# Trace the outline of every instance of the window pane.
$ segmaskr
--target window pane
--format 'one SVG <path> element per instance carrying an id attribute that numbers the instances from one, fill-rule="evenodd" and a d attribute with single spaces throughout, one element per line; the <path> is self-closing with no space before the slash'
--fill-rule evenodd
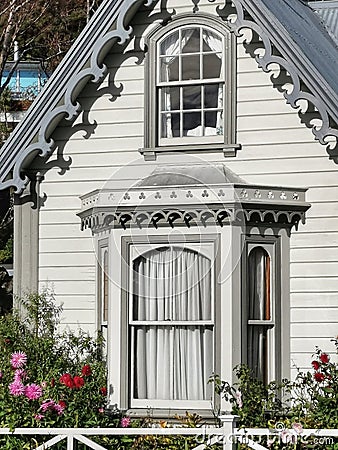
<path id="1" fill-rule="evenodd" d="M 161 89 L 161 109 L 162 111 L 166 111 L 179 110 L 180 108 L 180 88 L 178 87 L 170 87 Z"/>
<path id="2" fill-rule="evenodd" d="M 177 55 L 179 52 L 179 31 L 177 30 L 171 34 L 161 43 L 160 48 L 160 54 L 163 55 Z"/>
<path id="3" fill-rule="evenodd" d="M 134 283 L 133 320 L 156 321 L 211 320 L 211 264 L 209 259 L 197 252 L 177 247 L 163 247 L 151 251 L 136 259 L 134 263 Z"/>
<path id="4" fill-rule="evenodd" d="M 209 400 L 212 396 L 212 390 L 208 380 L 213 371 L 213 327 L 195 326 L 180 326 L 174 327 L 152 326 L 134 327 L 134 383 L 133 390 L 134 398 L 143 399 L 172 400 Z"/>
<path id="5" fill-rule="evenodd" d="M 183 56 L 182 59 L 182 80 L 200 79 L 200 56 L 198 55 L 191 55 L 189 56 Z"/>
<path id="6" fill-rule="evenodd" d="M 186 136 L 201 136 L 203 135 L 202 131 L 201 120 L 201 112 L 193 112 L 189 113 L 184 113 L 183 116 L 183 135 Z"/>
<path id="7" fill-rule="evenodd" d="M 204 135 L 208 136 L 209 135 L 222 135 L 222 131 L 221 127 L 218 127 L 218 120 L 217 120 L 220 113 L 216 111 L 208 111 L 210 112 L 205 112 L 204 117 L 204 121 L 205 131 Z"/>
<path id="8" fill-rule="evenodd" d="M 191 86 L 187 86 L 183 87 L 183 109 L 201 109 L 201 86 L 197 85 L 193 85 Z"/>
<path id="9" fill-rule="evenodd" d="M 204 108 L 221 108 L 222 106 L 222 93 L 223 93 L 221 84 L 206 84 L 204 87 Z"/>
<path id="10" fill-rule="evenodd" d="M 254 325 L 256 326 L 249 326 L 247 333 L 247 363 L 256 378 L 260 379 L 266 383 L 268 380 L 268 328 L 261 326 Z"/>
<path id="11" fill-rule="evenodd" d="M 271 320 L 270 294 L 270 258 L 266 250 L 261 247 L 256 247 L 250 252 L 248 265 L 249 275 L 249 320 Z"/>
<path id="12" fill-rule="evenodd" d="M 160 81 L 163 82 L 174 81 L 178 81 L 179 79 L 179 62 L 178 57 L 163 57 L 161 58 L 160 59 Z"/>
<path id="13" fill-rule="evenodd" d="M 208 55 L 203 55 L 203 78 L 206 79 L 215 78 L 219 78 L 221 75 L 222 63 L 221 54 L 206 54 Z"/>
<path id="14" fill-rule="evenodd" d="M 203 51 L 205 52 L 209 51 L 216 52 L 222 52 L 222 47 L 223 45 L 222 40 L 217 34 L 212 31 L 207 29 L 203 29 L 202 33 L 203 41 Z"/>
<path id="15" fill-rule="evenodd" d="M 181 33 L 182 45 L 182 53 L 199 53 L 200 51 L 200 29 L 198 28 L 196 29 L 191 28 L 187 29 L 183 29 Z"/>
<path id="16" fill-rule="evenodd" d="M 180 137 L 180 113 L 164 113 L 161 117 L 161 137 L 164 138 Z"/>

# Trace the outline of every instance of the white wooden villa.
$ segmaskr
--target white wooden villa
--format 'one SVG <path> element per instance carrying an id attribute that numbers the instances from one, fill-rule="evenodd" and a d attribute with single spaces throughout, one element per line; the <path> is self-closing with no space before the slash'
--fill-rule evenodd
<path id="1" fill-rule="evenodd" d="M 338 1 L 307 2 L 300 0 L 105 0 L 0 153 L 0 188 L 16 191 L 14 281 L 16 295 L 50 286 L 64 309 L 64 325 L 91 331 L 102 330 L 107 338 L 110 403 L 138 415 L 150 408 L 159 416 L 192 409 L 208 417 L 214 397 L 208 379 L 213 372 L 230 381 L 234 365 L 244 361 L 265 381 L 293 376 L 297 368 L 308 368 L 316 345 L 329 352 L 333 349 L 329 340 L 338 334 L 338 64 L 337 33 Z"/>

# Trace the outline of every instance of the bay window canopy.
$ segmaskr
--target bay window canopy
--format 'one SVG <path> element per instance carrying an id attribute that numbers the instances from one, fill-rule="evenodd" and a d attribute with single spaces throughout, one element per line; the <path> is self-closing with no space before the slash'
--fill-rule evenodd
<path id="1" fill-rule="evenodd" d="M 287 229 L 305 221 L 305 212 L 310 206 L 305 200 L 306 188 L 259 185 L 249 184 L 235 174 L 223 164 L 209 165 L 197 164 L 193 165 L 171 167 L 158 165 L 150 175 L 129 189 L 114 189 L 104 188 L 81 196 L 81 211 L 77 214 L 81 219 L 81 229 L 90 228 L 94 234 L 104 229 L 133 227 L 140 228 L 151 227 L 155 229 L 161 226 L 184 226 L 188 228 L 198 225 L 206 227 L 210 224 L 222 226 L 229 224 L 278 224 Z"/>

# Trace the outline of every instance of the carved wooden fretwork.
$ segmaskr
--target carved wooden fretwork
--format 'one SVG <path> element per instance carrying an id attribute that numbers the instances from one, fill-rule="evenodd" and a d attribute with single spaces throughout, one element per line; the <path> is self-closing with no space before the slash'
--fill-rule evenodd
<path id="1" fill-rule="evenodd" d="M 315 116 L 320 119 L 322 125 L 318 125 L 315 120 L 307 122 L 307 126 L 311 127 L 316 140 L 324 145 L 328 145 L 328 151 L 334 147 L 338 146 L 338 137 L 337 120 L 332 115 L 327 104 L 322 99 L 320 93 L 315 91 L 315 85 L 317 80 L 312 81 L 306 72 L 306 67 L 299 67 L 290 57 L 285 55 L 285 49 L 293 42 L 285 42 L 282 38 L 273 40 L 271 29 L 271 23 L 263 26 L 266 22 L 264 17 L 264 13 L 254 1 L 250 0 L 225 0 L 225 4 L 224 8 L 217 7 L 218 14 L 225 20 L 230 29 L 236 36 L 241 37 L 245 30 L 250 30 L 259 37 L 265 51 L 261 51 L 254 56 L 259 66 L 263 71 L 268 73 L 276 70 L 276 65 L 288 74 L 289 78 L 288 85 L 291 81 L 292 89 L 289 87 L 279 87 L 282 91 L 287 103 L 293 108 L 303 112 L 305 108 L 301 106 L 301 100 L 305 101 L 307 104 L 306 110 L 315 111 Z M 272 75 L 271 79 L 273 81 L 279 77 Z M 331 127 L 334 122 L 336 128 Z M 327 139 L 331 137 L 331 144 Z M 207 0 L 211 3 L 215 0 Z M 279 50 L 277 55 L 275 49 Z"/>

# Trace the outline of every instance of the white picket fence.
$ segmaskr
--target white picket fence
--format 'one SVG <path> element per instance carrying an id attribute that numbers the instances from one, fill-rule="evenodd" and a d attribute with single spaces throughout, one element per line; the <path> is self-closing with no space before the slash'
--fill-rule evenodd
<path id="1" fill-rule="evenodd" d="M 333 444 L 338 436 L 338 429 L 323 430 L 305 429 L 298 433 L 293 429 L 282 429 L 236 428 L 235 423 L 236 417 L 232 415 L 225 415 L 220 417 L 223 426 L 219 427 L 205 426 L 197 428 L 177 427 L 171 427 L 163 428 L 159 427 L 145 428 L 16 428 L 14 431 L 7 428 L 0 428 L 0 435 L 17 436 L 46 436 L 46 441 L 42 444 L 37 446 L 35 450 L 46 450 L 52 447 L 59 442 L 65 441 L 66 447 L 62 447 L 68 450 L 74 450 L 76 441 L 83 443 L 90 449 L 95 450 L 111 450 L 93 441 L 89 436 L 147 436 L 151 435 L 156 436 L 195 436 L 196 442 L 196 446 L 193 450 L 201 450 L 205 449 L 206 445 L 219 444 L 223 450 L 232 450 L 235 444 L 239 442 L 245 444 L 249 448 L 255 450 L 269 450 L 260 443 L 261 438 L 267 439 L 271 441 L 278 440 L 283 443 L 287 442 L 294 443 L 301 439 L 304 444 L 310 439 L 320 446 L 325 449 L 326 445 Z"/>

